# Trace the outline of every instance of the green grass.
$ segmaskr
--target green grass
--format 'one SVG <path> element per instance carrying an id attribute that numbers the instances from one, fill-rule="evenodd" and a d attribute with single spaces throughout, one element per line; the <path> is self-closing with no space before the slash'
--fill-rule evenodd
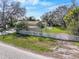
<path id="1" fill-rule="evenodd" d="M 50 48 L 51 46 L 55 47 L 54 46 L 56 42 L 56 40 L 48 38 L 37 37 L 31 36 L 18 36 L 15 34 L 12 34 L 4 36 L 4 40 L 2 35 L 1 37 L 0 35 L 0 40 L 9 44 L 19 47 L 23 48 L 28 49 L 39 52 L 44 52 L 51 51 Z"/>
<path id="2" fill-rule="evenodd" d="M 70 31 L 69 31 L 66 29 L 62 29 L 58 27 L 53 27 L 49 29 L 48 28 L 44 28 L 43 31 L 43 32 L 50 33 L 62 33 L 71 34 Z"/>
<path id="3" fill-rule="evenodd" d="M 74 45 L 79 46 L 79 42 L 73 42 Z"/>

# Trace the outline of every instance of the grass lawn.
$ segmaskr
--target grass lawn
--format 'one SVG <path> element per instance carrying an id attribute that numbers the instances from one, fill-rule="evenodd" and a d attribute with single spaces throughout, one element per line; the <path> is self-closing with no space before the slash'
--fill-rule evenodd
<path id="1" fill-rule="evenodd" d="M 79 46 L 79 42 L 73 42 L 74 45 Z"/>
<path id="2" fill-rule="evenodd" d="M 36 52 L 48 52 L 52 50 L 50 48 L 54 48 L 56 43 L 56 40 L 48 38 L 37 37 L 31 36 L 20 36 L 19 34 L 19 36 L 16 34 L 8 34 L 10 35 L 5 35 L 3 40 L 3 36 L 0 36 L 0 40 L 3 42 L 13 45 L 19 47 L 32 50 Z M 51 47 L 51 46 L 52 46 L 53 47 Z"/>
<path id="3" fill-rule="evenodd" d="M 62 33 L 71 34 L 71 32 L 66 29 L 62 29 L 57 27 L 50 27 L 52 28 L 47 29 L 49 28 L 45 28 L 41 31 L 48 33 Z"/>

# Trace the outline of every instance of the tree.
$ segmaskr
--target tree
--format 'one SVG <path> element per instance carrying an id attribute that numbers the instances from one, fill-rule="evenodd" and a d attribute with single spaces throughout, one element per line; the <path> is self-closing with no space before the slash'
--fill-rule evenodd
<path id="1" fill-rule="evenodd" d="M 54 11 L 49 12 L 45 14 L 41 17 L 43 21 L 44 19 L 48 24 L 50 26 L 57 26 L 55 25 L 60 26 L 61 26 L 66 27 L 65 23 L 63 19 L 63 18 L 67 12 L 67 7 L 65 6 L 61 6 L 59 7 Z M 63 25 L 64 25 L 65 26 L 63 26 Z"/>
<path id="2" fill-rule="evenodd" d="M 66 22 L 69 30 L 71 30 L 73 34 L 79 35 L 79 7 L 76 8 L 71 10 L 70 10 L 64 18 L 64 19 Z"/>
<path id="3" fill-rule="evenodd" d="M 6 20 L 5 17 L 6 19 L 5 15 L 6 11 L 7 11 L 8 3 L 10 1 L 6 0 L 0 0 L 0 6 L 1 18 L 2 24 L 4 29 L 5 27 L 6 29 Z"/>
<path id="4" fill-rule="evenodd" d="M 26 11 L 26 9 L 21 7 L 20 8 L 20 3 L 18 2 L 14 2 L 16 3 L 11 3 L 9 10 L 8 8 L 7 14 L 8 16 L 6 17 L 10 20 L 8 20 L 11 26 L 12 26 L 14 21 L 18 19 L 16 18 L 23 17 L 25 15 Z"/>
<path id="5" fill-rule="evenodd" d="M 16 2 L 12 0 L 8 1 L 10 0 L 0 0 L 0 10 L 2 23 L 5 28 L 6 28 L 6 25 L 8 22 L 11 27 L 12 27 L 14 21 L 18 19 L 19 18 L 24 16 L 26 12 L 26 9 L 21 7 L 20 4 L 20 2 Z"/>

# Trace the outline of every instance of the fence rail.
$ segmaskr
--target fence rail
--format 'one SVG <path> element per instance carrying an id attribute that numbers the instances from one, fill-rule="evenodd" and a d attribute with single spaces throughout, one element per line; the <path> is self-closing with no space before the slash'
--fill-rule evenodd
<path id="1" fill-rule="evenodd" d="M 44 37 L 53 38 L 61 40 L 65 40 L 74 41 L 79 41 L 79 36 L 71 35 L 65 34 L 61 34 L 49 33 L 51 34 L 39 32 L 29 31 L 21 30 L 17 33 L 21 34 L 26 35 L 39 36 Z"/>

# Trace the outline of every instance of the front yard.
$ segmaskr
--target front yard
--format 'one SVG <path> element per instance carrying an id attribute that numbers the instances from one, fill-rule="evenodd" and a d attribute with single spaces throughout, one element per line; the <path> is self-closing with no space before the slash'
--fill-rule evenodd
<path id="1" fill-rule="evenodd" d="M 43 32 L 50 33 L 63 33 L 68 34 L 72 34 L 69 30 L 65 29 L 62 29 L 58 27 L 48 27 L 50 28 L 45 28 L 41 31 Z"/>
<path id="2" fill-rule="evenodd" d="M 3 36 L 0 36 L 0 40 L 6 43 L 16 46 L 21 48 L 28 49 L 29 51 L 29 49 L 33 51 L 41 53 L 42 52 L 43 53 L 44 52 L 48 52 L 52 51 L 51 48 L 56 48 L 55 47 L 56 43 L 56 40 L 48 38 L 37 37 L 31 36 L 24 36 L 18 35 L 14 33 L 14 34 L 5 35 L 3 39 Z M 51 47 L 51 46 L 52 46 L 53 47 Z"/>
<path id="3" fill-rule="evenodd" d="M 69 58 L 70 59 L 74 58 L 78 59 L 79 58 L 78 54 L 79 55 L 79 42 L 75 42 L 61 41 L 53 39 L 40 37 L 30 36 L 26 36 L 18 35 L 14 33 L 15 34 L 4 35 L 6 36 L 0 36 L 0 41 L 1 41 L 14 46 L 17 47 L 21 48 L 25 50 L 40 54 L 47 56 L 53 57 L 57 59 L 64 59 Z M 77 44 L 78 46 L 76 46 Z"/>

